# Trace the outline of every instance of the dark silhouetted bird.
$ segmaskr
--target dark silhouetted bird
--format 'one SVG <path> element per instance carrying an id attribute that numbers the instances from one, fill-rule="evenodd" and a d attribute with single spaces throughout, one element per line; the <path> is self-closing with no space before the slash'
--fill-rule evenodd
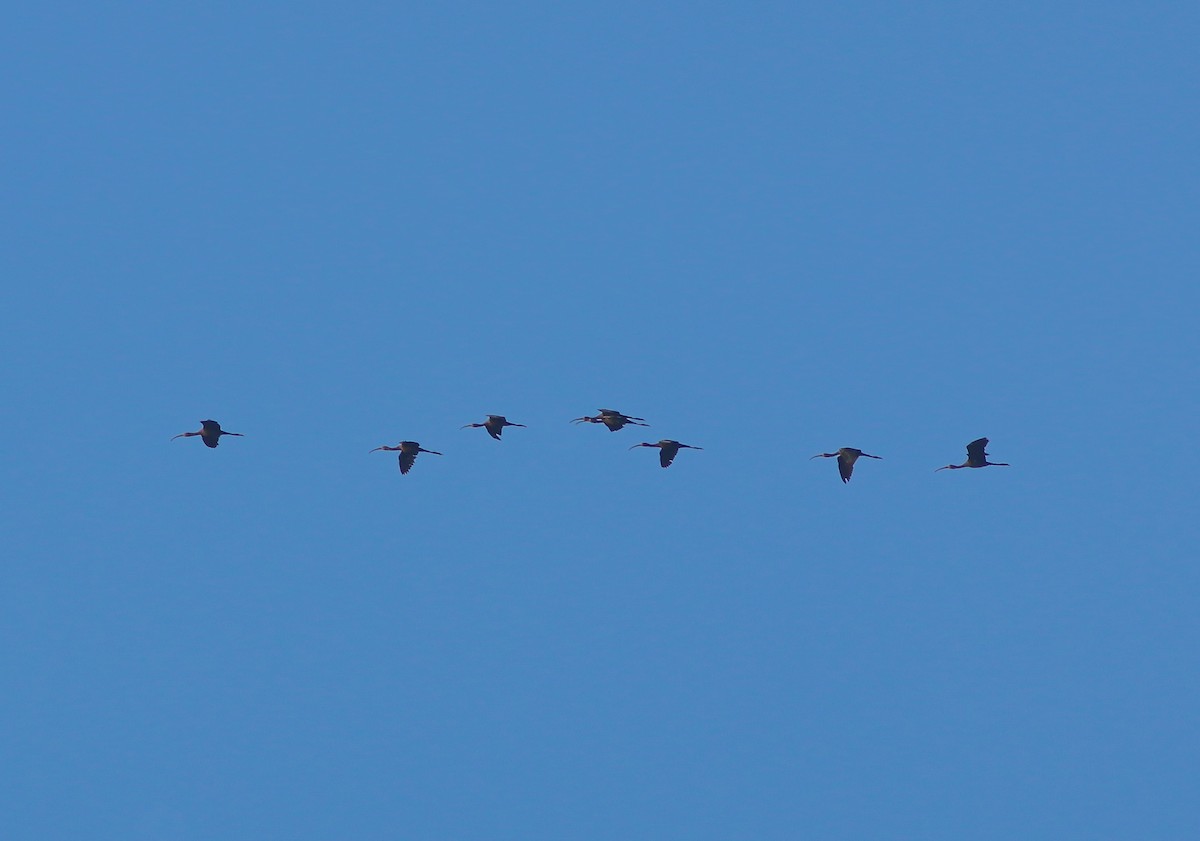
<path id="1" fill-rule="evenodd" d="M 654 443 L 645 442 L 634 445 L 628 449 L 634 449 L 640 447 L 648 447 L 659 448 L 660 452 L 660 463 L 663 468 L 669 467 L 678 453 L 680 449 L 693 449 L 702 450 L 702 448 L 680 443 L 676 440 L 664 439 Z"/>
<path id="2" fill-rule="evenodd" d="M 501 440 L 503 428 L 507 426 L 520 427 L 526 427 L 522 424 L 509 422 L 504 416 L 488 414 L 485 423 L 473 423 L 465 425 L 460 428 L 477 428 L 481 427 L 486 429 L 490 436 L 497 440 Z"/>
<path id="3" fill-rule="evenodd" d="M 171 441 L 181 437 L 187 437 L 200 436 L 204 444 L 210 448 L 217 448 L 221 435 L 228 435 L 244 437 L 242 433 L 235 433 L 222 430 L 218 422 L 211 420 L 201 421 L 202 429 L 196 432 L 186 432 L 172 437 Z"/>
<path id="4" fill-rule="evenodd" d="M 600 409 L 598 416 L 586 416 L 572 420 L 572 423 L 588 422 L 593 423 L 602 423 L 611 431 L 618 431 L 626 425 L 644 426 L 648 428 L 649 424 L 644 422 L 644 418 L 629 416 L 623 414 L 615 410 L 607 409 Z"/>
<path id="5" fill-rule="evenodd" d="M 422 448 L 417 442 L 409 441 L 402 441 L 398 446 L 394 447 L 383 445 L 369 452 L 382 451 L 399 451 L 398 457 L 400 472 L 405 475 L 412 467 L 419 452 L 440 455 L 444 454 Z"/>
<path id="6" fill-rule="evenodd" d="M 856 448 L 844 447 L 833 453 L 824 453 L 813 456 L 810 460 L 820 457 L 825 458 L 837 457 L 839 472 L 843 483 L 848 483 L 851 478 L 856 460 L 860 457 L 866 457 L 876 459 L 883 458 L 866 453 Z"/>
<path id="7" fill-rule="evenodd" d="M 953 464 L 938 468 L 934 472 L 946 469 L 979 468 L 990 466 L 1012 466 L 1006 463 L 994 463 L 987 460 L 985 449 L 989 442 L 988 438 L 984 437 L 971 442 L 967 446 L 967 461 L 962 464 L 955 465 Z"/>

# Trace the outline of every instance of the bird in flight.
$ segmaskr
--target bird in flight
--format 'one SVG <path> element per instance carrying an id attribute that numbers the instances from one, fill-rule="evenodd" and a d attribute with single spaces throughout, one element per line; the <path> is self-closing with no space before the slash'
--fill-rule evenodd
<path id="1" fill-rule="evenodd" d="M 180 437 L 189 437 L 200 436 L 204 444 L 210 448 L 217 448 L 221 435 L 228 435 L 244 437 L 242 433 L 235 433 L 222 430 L 218 422 L 210 419 L 201 421 L 201 430 L 194 432 L 186 432 L 172 437 L 172 441 Z"/>
<path id="2" fill-rule="evenodd" d="M 848 483 L 851 478 L 856 460 L 860 457 L 866 457 L 880 460 L 882 457 L 866 453 L 856 448 L 844 447 L 832 453 L 824 453 L 813 456 L 809 459 L 837 457 L 839 472 L 843 483 Z"/>
<path id="3" fill-rule="evenodd" d="M 507 426 L 520 427 L 526 427 L 522 424 L 509 422 L 504 416 L 488 414 L 486 422 L 480 423 L 473 423 L 465 425 L 460 428 L 485 428 L 490 436 L 497 440 L 501 440 L 503 428 Z"/>
<path id="4" fill-rule="evenodd" d="M 650 426 L 644 422 L 644 418 L 629 416 L 612 409 L 600 409 L 598 416 L 586 416 L 572 420 L 572 423 L 586 422 L 591 423 L 602 423 L 611 431 L 615 432 L 627 425 Z"/>
<path id="5" fill-rule="evenodd" d="M 651 447 L 660 449 L 660 463 L 663 468 L 669 467 L 678 453 L 680 449 L 693 449 L 702 450 L 703 448 L 685 444 L 669 439 L 664 439 L 654 443 L 645 442 L 631 446 L 630 450 L 640 447 Z"/>
<path id="6" fill-rule="evenodd" d="M 394 447 L 383 445 L 370 451 L 373 452 L 381 450 L 388 451 L 399 451 L 398 460 L 401 474 L 407 474 L 412 467 L 418 454 L 423 452 L 438 455 L 443 455 L 442 453 L 425 449 L 420 446 L 418 442 L 410 441 L 401 441 L 398 446 Z"/>
<path id="7" fill-rule="evenodd" d="M 967 446 L 967 461 L 962 464 L 955 465 L 953 464 L 938 468 L 934 472 L 946 469 L 979 468 L 990 466 L 1012 466 L 1006 463 L 996 463 L 988 461 L 985 449 L 989 442 L 988 438 L 984 437 L 971 442 Z"/>

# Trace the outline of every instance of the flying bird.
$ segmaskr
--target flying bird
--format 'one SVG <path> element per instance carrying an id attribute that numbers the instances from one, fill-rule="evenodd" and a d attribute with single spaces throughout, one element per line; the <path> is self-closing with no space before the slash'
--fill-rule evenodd
<path id="1" fill-rule="evenodd" d="M 990 466 L 1012 466 L 1006 463 L 996 463 L 988 461 L 985 449 L 989 442 L 988 438 L 984 437 L 971 442 L 967 446 L 967 461 L 957 465 L 952 464 L 936 469 L 934 473 L 945 469 L 980 468 Z"/>
<path id="2" fill-rule="evenodd" d="M 704 448 L 696 447 L 691 445 L 683 444 L 677 441 L 668 439 L 664 439 L 654 443 L 645 442 L 631 446 L 630 450 L 640 447 L 650 447 L 659 448 L 660 452 L 660 463 L 663 468 L 669 467 L 678 453 L 680 449 L 694 449 L 701 450 Z"/>
<path id="3" fill-rule="evenodd" d="M 839 472 L 843 483 L 848 483 L 851 478 L 856 460 L 860 457 L 866 457 L 876 459 L 883 458 L 866 453 L 856 448 L 844 447 L 833 453 L 824 453 L 813 456 L 810 460 L 820 457 L 825 458 L 837 457 Z"/>
<path id="4" fill-rule="evenodd" d="M 628 416 L 615 410 L 607 409 L 600 409 L 598 416 L 586 416 L 572 420 L 572 423 L 586 422 L 591 423 L 602 423 L 611 431 L 615 432 L 621 429 L 626 425 L 644 426 L 648 428 L 649 424 L 644 422 L 644 418 Z"/>
<path id="5" fill-rule="evenodd" d="M 211 420 L 200 421 L 202 427 L 199 431 L 193 432 L 186 432 L 172 437 L 171 441 L 181 437 L 189 437 L 200 436 L 204 444 L 210 448 L 217 448 L 221 435 L 228 435 L 244 437 L 242 433 L 235 433 L 222 430 L 218 422 Z"/>
<path id="6" fill-rule="evenodd" d="M 418 454 L 423 452 L 438 455 L 444 454 L 422 448 L 416 441 L 401 441 L 398 446 L 394 447 L 383 445 L 370 451 L 374 452 L 379 450 L 400 452 L 398 457 L 400 472 L 406 475 L 412 467 Z"/>
<path id="7" fill-rule="evenodd" d="M 460 428 L 485 428 L 490 436 L 497 440 L 501 440 L 503 428 L 507 426 L 520 427 L 526 427 L 522 424 L 509 422 L 504 416 L 488 414 L 486 422 L 480 423 L 473 423 L 465 425 Z"/>

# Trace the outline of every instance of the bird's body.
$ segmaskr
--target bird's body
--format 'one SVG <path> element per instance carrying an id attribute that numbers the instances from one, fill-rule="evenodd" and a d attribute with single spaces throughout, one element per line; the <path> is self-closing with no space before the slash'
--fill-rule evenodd
<path id="1" fill-rule="evenodd" d="M 868 454 L 856 448 L 844 447 L 833 453 L 824 453 L 813 456 L 810 460 L 820 457 L 825 458 L 837 457 L 840 477 L 844 483 L 848 483 L 852 475 L 855 463 L 859 457 L 865 457 L 879 459 L 883 457 Z"/>
<path id="2" fill-rule="evenodd" d="M 409 441 L 401 441 L 398 446 L 392 447 L 383 445 L 374 449 L 370 452 L 382 450 L 387 451 L 399 451 L 398 457 L 400 472 L 405 475 L 412 467 L 418 454 L 422 452 L 441 456 L 442 453 L 422 448 L 417 442 Z"/>
<path id="3" fill-rule="evenodd" d="M 217 448 L 221 435 L 230 435 L 240 437 L 245 437 L 240 433 L 235 433 L 222 430 L 218 422 L 210 419 L 201 421 L 201 430 L 194 432 L 187 432 L 174 436 L 171 440 L 181 437 L 190 437 L 199 436 L 207 447 L 212 448 Z"/>
<path id="4" fill-rule="evenodd" d="M 971 442 L 967 446 L 967 461 L 962 464 L 956 465 L 951 464 L 937 469 L 934 472 L 946 469 L 979 468 L 990 466 L 1012 466 L 1006 463 L 994 463 L 987 460 L 988 455 L 985 450 L 989 442 L 988 438 L 984 437 Z"/>
<path id="5" fill-rule="evenodd" d="M 644 422 L 644 418 L 629 416 L 615 410 L 607 409 L 600 409 L 598 415 L 581 417 L 573 420 L 573 423 L 587 422 L 592 423 L 602 423 L 611 431 L 615 432 L 621 429 L 626 425 L 649 426 L 649 424 Z"/>
<path id="6" fill-rule="evenodd" d="M 501 440 L 503 428 L 507 426 L 526 427 L 522 424 L 509 422 L 504 416 L 488 414 L 486 422 L 480 423 L 474 423 L 465 425 L 460 428 L 485 428 L 489 435 L 496 440 Z"/>
<path id="7" fill-rule="evenodd" d="M 678 453 L 680 449 L 694 449 L 701 450 L 702 448 L 680 443 L 680 442 L 669 439 L 664 439 L 654 443 L 645 442 L 634 445 L 629 449 L 634 449 L 640 447 L 651 447 L 660 449 L 660 463 L 663 468 L 669 467 Z"/>

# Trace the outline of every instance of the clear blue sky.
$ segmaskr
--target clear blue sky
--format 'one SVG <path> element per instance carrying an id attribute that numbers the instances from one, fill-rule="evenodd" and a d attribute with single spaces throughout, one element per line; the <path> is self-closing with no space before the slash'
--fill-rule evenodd
<path id="1" fill-rule="evenodd" d="M 1199 824 L 1197 428 L 1200 12 L 1187 3 L 390 3 L 47 3 L 12 11 L 0 36 L 3 136 L 3 562 L 0 566 L 0 833 L 5 839 L 486 841 L 1189 839 Z M 1004 468 L 935 472 L 983 435 Z M 843 486 L 833 462 L 808 457 L 846 445 L 879 454 Z M 650 430 L 569 425 L 604 406 L 648 418 Z M 393 454 L 367 451 L 406 438 L 438 451 L 401 477 Z M 211 451 L 194 439 L 167 440 L 211 417 L 241 434 Z M 665 471 L 638 442 L 666 437 L 696 445 Z M 528 425 L 497 442 L 464 425 L 492 412 Z"/>

